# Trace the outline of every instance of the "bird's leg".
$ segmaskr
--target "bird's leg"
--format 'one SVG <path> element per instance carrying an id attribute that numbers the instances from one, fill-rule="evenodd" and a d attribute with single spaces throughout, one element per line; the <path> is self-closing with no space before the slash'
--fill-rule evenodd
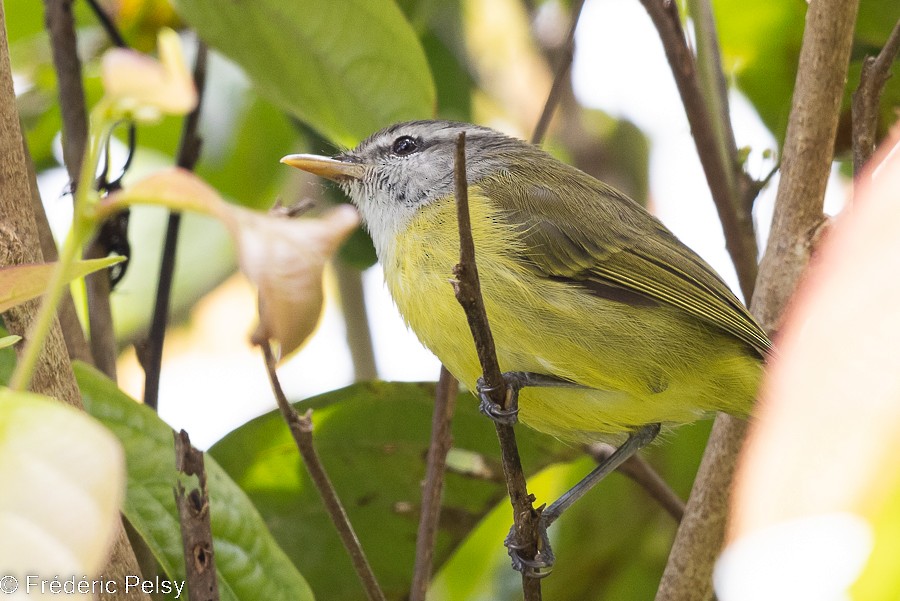
<path id="1" fill-rule="evenodd" d="M 542 578 L 548 575 L 552 568 L 554 557 L 550 547 L 547 529 L 561 514 L 591 489 L 601 480 L 641 449 L 655 439 L 660 430 L 660 424 L 648 424 L 632 432 L 624 443 L 580 481 L 542 512 L 540 516 L 538 553 L 534 559 L 524 559 L 519 554 L 521 547 L 516 539 L 514 527 L 510 532 L 505 542 L 512 561 L 513 568 L 534 578 Z"/>
<path id="2" fill-rule="evenodd" d="M 584 387 L 575 383 L 548 375 L 529 372 L 504 372 L 502 375 L 504 379 L 509 400 L 505 409 L 491 399 L 491 394 L 495 389 L 485 385 L 483 378 L 479 378 L 476 385 L 476 390 L 480 399 L 480 412 L 499 423 L 510 425 L 517 423 L 518 407 L 518 394 L 521 389 L 527 387 Z"/>

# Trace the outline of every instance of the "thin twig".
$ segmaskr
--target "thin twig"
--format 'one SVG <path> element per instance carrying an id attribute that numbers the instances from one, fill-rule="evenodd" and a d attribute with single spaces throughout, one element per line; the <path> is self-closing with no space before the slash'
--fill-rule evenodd
<path id="1" fill-rule="evenodd" d="M 639 485 L 671 515 L 679 523 L 684 515 L 685 503 L 679 496 L 647 461 L 638 454 L 634 454 L 618 467 L 617 471 L 628 477 Z M 587 446 L 587 451 L 598 464 L 606 460 L 617 448 L 613 446 L 602 442 Z"/>
<path id="2" fill-rule="evenodd" d="M 420 520 L 416 540 L 416 555 L 409 601 L 424 601 L 431 575 L 433 556 L 438 532 L 446 459 L 452 444 L 451 426 L 458 389 L 458 382 L 449 372 L 446 367 L 442 366 L 436 392 L 432 423 L 431 443 L 429 447 L 421 508 Z"/>
<path id="3" fill-rule="evenodd" d="M 859 86 L 852 96 L 852 120 L 853 132 L 852 139 L 854 170 L 856 176 L 860 175 L 865 164 L 874 152 L 880 98 L 886 81 L 891 77 L 891 67 L 900 50 L 900 20 L 898 20 L 882 49 L 876 57 L 867 56 L 863 62 Z"/>
<path id="4" fill-rule="evenodd" d="M 154 309 L 148 336 L 142 347 L 141 362 L 145 372 L 144 403 L 153 409 L 157 409 L 163 347 L 168 317 L 181 217 L 181 213 L 169 212 L 166 234 L 161 262 Z M 199 158 L 202 141 L 198 133 L 199 120 L 205 88 L 207 53 L 207 48 L 204 42 L 198 41 L 193 77 L 198 93 L 198 104 L 184 122 L 176 163 L 180 167 L 191 171 Z"/>
<path id="5" fill-rule="evenodd" d="M 110 40 L 118 47 L 123 48 L 127 47 L 126 42 L 113 21 L 102 7 L 98 4 L 96 0 L 87 0 L 88 4 L 100 23 Z"/>
<path id="6" fill-rule="evenodd" d="M 465 312 L 483 372 L 483 381 L 492 401 L 506 410 L 511 398 L 497 360 L 494 343 L 482 297 L 475 256 L 475 250 L 469 212 L 465 152 L 465 132 L 461 132 L 458 139 L 455 163 L 455 191 L 460 239 L 460 260 L 453 270 L 455 278 L 453 284 L 456 297 Z M 538 553 L 539 529 L 539 514 L 533 506 L 534 497 L 528 493 L 513 427 L 494 421 L 501 449 L 501 458 L 513 512 L 517 548 L 521 546 L 521 556 L 531 560 Z M 522 574 L 525 601 L 537 601 L 541 599 L 540 580 Z"/>
<path id="7" fill-rule="evenodd" d="M 70 359 L 93 364 L 93 360 L 71 295 L 68 289 L 63 291 L 58 310 L 58 318 Z M 32 210 L 37 228 L 37 233 L 44 262 L 52 262 L 58 260 L 58 251 L 40 195 L 34 164 L 29 151 L 26 138 L 22 137 L 22 141 L 25 159 L 27 163 Z"/>
<path id="8" fill-rule="evenodd" d="M 116 373 L 118 349 L 113 321 L 110 295 L 112 288 L 109 271 L 103 270 L 98 272 L 90 274 L 85 277 L 85 283 L 90 329 L 89 343 L 95 366 L 114 382 L 118 378 Z M 85 259 L 97 259 L 106 257 L 111 253 L 101 236 L 95 236 L 85 249 L 83 255 Z"/>
<path id="9" fill-rule="evenodd" d="M 753 224 L 745 194 L 738 182 L 747 179 L 743 174 L 736 176 L 740 169 L 736 148 L 730 147 L 734 138 L 733 134 L 716 136 L 716 132 L 731 132 L 731 125 L 728 119 L 726 98 L 719 98 L 717 104 L 725 110 L 716 114 L 712 113 L 701 90 L 695 61 L 685 37 L 676 2 L 663 0 L 640 0 L 658 31 L 682 101 L 708 185 L 723 228 L 727 249 L 735 266 L 741 289 L 746 299 L 751 298 L 757 274 L 757 248 Z M 706 88 L 714 92 L 719 86 L 714 83 Z M 718 120 L 718 126 L 712 126 L 713 119 Z"/>
<path id="10" fill-rule="evenodd" d="M 769 333 L 776 330 L 781 315 L 810 256 L 813 237 L 821 221 L 825 187 L 831 167 L 842 93 L 847 72 L 858 0 L 816 0 L 808 8 L 793 100 L 782 158 L 782 170 L 769 244 L 760 268 L 760 275 L 751 305 L 753 313 Z M 735 463 L 747 425 L 742 419 L 722 415 L 717 418 L 657 594 L 657 601 L 696 601 L 712 598 L 711 576 L 713 563 L 722 545 L 728 509 L 728 493 Z"/>
<path id="11" fill-rule="evenodd" d="M 58 85 L 58 91 L 62 120 L 63 157 L 70 181 L 76 186 L 87 141 L 88 129 L 86 106 L 82 79 L 81 64 L 78 56 L 76 31 L 72 9 L 72 0 L 45 0 L 45 18 L 50 40 L 53 59 Z"/>
<path id="12" fill-rule="evenodd" d="M 177 480 L 174 490 L 182 536 L 186 575 L 186 582 L 189 596 L 192 601 L 218 601 L 219 597 L 209 505 L 209 500 L 203 453 L 192 446 L 188 434 L 184 429 L 178 433 L 174 433 L 177 470 L 187 476 L 197 476 L 199 486 L 187 492 L 182 479 Z"/>
<path id="13" fill-rule="evenodd" d="M 585 0 L 577 0 L 572 8 L 572 14 L 570 26 L 562 48 L 562 53 L 559 57 L 555 70 L 553 82 L 538 122 L 533 133 L 531 140 L 531 144 L 540 144 L 547 132 L 555 109 L 561 98 L 564 86 L 568 83 L 566 78 L 572 63 L 574 55 L 574 37 Z"/>
<path id="14" fill-rule="evenodd" d="M 262 350 L 271 385 L 278 406 L 289 428 L 312 481 L 319 493 L 327 511 L 348 553 L 359 578 L 370 601 L 385 601 L 385 597 L 379 585 L 343 506 L 318 456 L 313 444 L 311 410 L 301 417 L 286 398 L 276 372 L 276 361 L 269 342 L 263 339 L 254 341 Z"/>
<path id="15" fill-rule="evenodd" d="M 114 284 L 111 280 L 111 272 L 104 271 L 85 276 L 90 337 L 89 342 L 95 365 L 111 379 L 116 380 L 116 363 L 118 352 L 110 300 L 110 295 Z M 94 238 L 87 246 L 83 254 L 86 259 L 103 258 L 116 251 L 111 241 L 110 234 L 127 241 L 127 217 L 123 220 L 109 220 L 103 224 Z M 126 47 L 125 41 L 113 22 L 101 7 L 92 0 L 88 0 L 89 5 L 115 44 L 120 47 Z M 107 182 L 107 173 L 109 166 L 109 153 L 107 147 L 106 160 L 97 186 L 101 191 L 113 189 Z M 134 123 L 129 125 L 129 161 L 134 149 Z M 73 174 L 70 170 L 73 192 L 77 187 L 78 171 Z"/>

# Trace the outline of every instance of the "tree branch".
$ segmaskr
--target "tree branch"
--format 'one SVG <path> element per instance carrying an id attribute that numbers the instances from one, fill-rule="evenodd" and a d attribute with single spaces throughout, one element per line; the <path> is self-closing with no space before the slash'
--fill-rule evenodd
<path id="1" fill-rule="evenodd" d="M 359 578 L 370 601 L 385 601 L 385 597 L 379 585 L 343 506 L 318 456 L 313 444 L 311 410 L 301 417 L 286 399 L 276 372 L 276 360 L 268 340 L 254 340 L 260 347 L 264 356 L 265 364 L 279 409 L 288 425 L 307 470 L 348 553 Z"/>
<path id="2" fill-rule="evenodd" d="M 187 587 L 190 598 L 195 601 L 218 601 L 219 597 L 213 542 L 209 500 L 203 453 L 192 446 L 188 434 L 184 429 L 178 433 L 173 433 L 175 441 L 176 465 L 178 471 L 187 476 L 197 476 L 198 486 L 187 494 L 182 479 L 178 480 L 174 489 L 175 499 L 179 514 L 187 579 Z"/>
<path id="3" fill-rule="evenodd" d="M 155 410 L 158 408 L 158 401 L 162 356 L 166 329 L 168 322 L 170 302 L 181 217 L 181 213 L 169 212 L 166 233 L 160 268 L 153 314 L 148 335 L 142 346 L 142 351 L 139 356 L 145 372 L 144 403 Z M 202 141 L 198 133 L 198 128 L 205 88 L 207 52 L 205 43 L 198 41 L 193 77 L 198 94 L 198 104 L 185 120 L 176 162 L 177 166 L 192 171 L 199 158 Z"/>
<path id="4" fill-rule="evenodd" d="M 72 0 L 45 0 L 45 23 L 49 34 L 54 65 L 57 77 L 58 95 L 61 109 L 63 153 L 64 161 L 73 189 L 77 186 L 88 135 L 87 115 L 80 60 L 78 56 L 75 25 L 72 13 Z"/>
<path id="5" fill-rule="evenodd" d="M 549 127 L 554 112 L 562 96 L 564 86 L 568 84 L 567 75 L 571 66 L 574 55 L 574 37 L 585 0 L 576 0 L 572 8 L 571 23 L 562 48 L 562 52 L 555 69 L 554 78 L 543 109 L 530 141 L 533 145 L 541 143 Z"/>
<path id="6" fill-rule="evenodd" d="M 782 166 L 769 244 L 760 267 L 761 273 L 752 305 L 753 312 L 767 331 L 777 332 L 780 318 L 810 257 L 813 238 L 823 220 L 822 209 L 825 190 L 832 163 L 841 99 L 847 73 L 853 32 L 859 0 L 816 0 L 808 9 L 796 83 L 782 157 Z"/>
<path id="7" fill-rule="evenodd" d="M 468 203 L 465 151 L 465 132 L 461 132 L 458 139 L 455 163 L 455 171 L 457 214 L 460 238 L 460 260 L 453 270 L 456 279 L 453 283 L 457 300 L 465 311 L 483 373 L 483 383 L 492 401 L 504 409 L 508 409 L 510 394 L 499 367 L 493 339 L 483 301 L 475 258 L 475 250 Z M 494 421 L 501 449 L 501 459 L 513 512 L 517 548 L 521 547 L 521 555 L 531 560 L 538 552 L 539 531 L 539 513 L 533 507 L 534 497 L 528 493 L 514 432 L 513 426 Z M 522 574 L 525 601 L 537 601 L 541 599 L 540 580 Z"/>
<path id="8" fill-rule="evenodd" d="M 751 306 L 755 315 L 769 332 L 776 331 L 779 318 L 810 256 L 811 240 L 821 221 L 824 192 L 831 165 L 842 92 L 847 71 L 858 0 L 816 0 L 808 9 L 798 71 L 783 156 L 782 171 L 770 241 L 760 269 L 760 275 Z M 711 577 L 713 563 L 723 541 L 728 505 L 728 494 L 735 463 L 747 426 L 743 420 L 729 416 L 720 416 L 716 422 L 666 568 L 656 599 L 660 601 L 694 601 L 712 598 Z"/>
<path id="9" fill-rule="evenodd" d="M 438 532 L 442 493 L 447 455 L 452 445 L 451 425 L 458 391 L 458 382 L 449 372 L 446 367 L 442 366 L 437 387 L 432 423 L 431 443 L 429 447 L 419 526 L 416 539 L 416 554 L 410 596 L 410 601 L 425 601 L 428 585 L 430 580 L 434 550 Z"/>
<path id="10" fill-rule="evenodd" d="M 854 169 L 855 176 L 861 174 L 864 165 L 871 157 L 874 151 L 880 98 L 886 81 L 891 77 L 891 67 L 900 50 L 900 21 L 899 19 L 877 57 L 867 56 L 863 62 L 859 86 L 852 96 L 852 110 L 853 138 L 852 142 Z"/>
<path id="11" fill-rule="evenodd" d="M 708 185 L 724 231 L 726 247 L 735 266 L 741 289 L 746 300 L 751 297 L 757 273 L 757 248 L 754 229 L 744 189 L 737 183 L 745 178 L 739 164 L 727 108 L 727 97 L 718 96 L 720 89 L 714 67 L 704 70 L 712 81 L 708 81 L 707 91 L 718 99 L 713 104 L 719 108 L 718 113 L 711 110 L 701 89 L 694 58 L 687 44 L 675 2 L 664 0 L 640 0 L 658 31 L 682 101 Z M 703 39 L 709 41 L 714 40 L 715 32 L 703 30 L 713 26 L 711 14 L 697 22 Z M 713 66 L 718 64 L 718 56 L 706 58 Z M 718 47 L 710 44 L 708 48 L 711 52 Z"/>

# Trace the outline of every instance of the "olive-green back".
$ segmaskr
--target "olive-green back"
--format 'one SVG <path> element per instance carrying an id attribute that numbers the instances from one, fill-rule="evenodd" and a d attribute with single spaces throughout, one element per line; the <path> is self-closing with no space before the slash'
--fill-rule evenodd
<path id="1" fill-rule="evenodd" d="M 540 154 L 526 164 L 539 167 L 544 173 L 529 174 L 506 171 L 476 182 L 498 206 L 506 219 L 522 232 L 526 260 L 536 271 L 549 278 L 575 283 L 598 295 L 632 304 L 664 303 L 678 308 L 733 335 L 763 356 L 770 350 L 771 343 L 763 330 L 710 266 L 677 239 L 664 225 L 628 197 L 584 173 L 554 159 L 536 147 L 523 145 L 521 152 Z M 509 164 L 523 164 L 513 159 Z"/>

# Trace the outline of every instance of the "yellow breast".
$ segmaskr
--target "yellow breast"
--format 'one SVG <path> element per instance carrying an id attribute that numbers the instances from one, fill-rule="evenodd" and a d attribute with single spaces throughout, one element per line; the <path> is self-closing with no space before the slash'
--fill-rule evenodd
<path id="1" fill-rule="evenodd" d="M 470 213 L 482 291 L 502 370 L 542 373 L 577 382 L 587 388 L 537 388 L 524 390 L 520 397 L 520 420 L 535 428 L 569 440 L 592 440 L 648 423 L 685 423 L 717 410 L 746 413 L 756 388 L 761 369 L 741 345 L 686 318 L 675 308 L 635 307 L 599 298 L 578 286 L 542 278 L 517 259 L 522 242 L 517 231 L 500 217 L 488 199 L 475 186 L 470 191 Z M 470 390 L 481 373 L 465 314 L 456 300 L 451 283 L 452 270 L 459 257 L 458 226 L 452 197 L 425 205 L 382 256 L 387 285 L 404 319 L 422 341 Z"/>

